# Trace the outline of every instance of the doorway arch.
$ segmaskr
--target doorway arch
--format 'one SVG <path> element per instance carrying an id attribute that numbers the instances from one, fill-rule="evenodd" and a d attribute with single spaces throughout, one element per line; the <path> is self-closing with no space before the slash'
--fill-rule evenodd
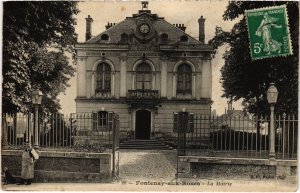
<path id="1" fill-rule="evenodd" d="M 148 140 L 150 139 L 151 127 L 151 111 L 145 110 L 138 110 L 137 112 L 136 110 L 135 128 L 135 139 L 139 139 Z"/>

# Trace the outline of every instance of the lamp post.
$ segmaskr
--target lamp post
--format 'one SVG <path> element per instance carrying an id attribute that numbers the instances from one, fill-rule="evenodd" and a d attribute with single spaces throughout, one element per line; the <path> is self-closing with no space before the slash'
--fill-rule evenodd
<path id="1" fill-rule="evenodd" d="M 276 104 L 278 95 L 278 91 L 274 83 L 271 83 L 270 86 L 267 91 L 267 98 L 268 102 L 270 105 L 271 114 L 270 117 L 270 127 L 269 144 L 269 159 L 275 159 L 275 137 L 274 120 L 274 105 Z"/>
<path id="2" fill-rule="evenodd" d="M 36 89 L 32 92 L 32 104 L 34 105 L 35 109 L 35 126 L 34 130 L 35 134 L 34 144 L 34 148 L 37 149 L 39 148 L 39 134 L 38 117 L 38 108 L 41 103 L 43 94 L 42 93 L 40 90 Z M 29 137 L 31 137 L 30 134 Z"/>

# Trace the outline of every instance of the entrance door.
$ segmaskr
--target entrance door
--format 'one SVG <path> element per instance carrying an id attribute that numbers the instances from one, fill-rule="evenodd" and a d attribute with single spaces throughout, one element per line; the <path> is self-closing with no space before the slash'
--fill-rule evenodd
<path id="1" fill-rule="evenodd" d="M 135 138 L 138 139 L 150 139 L 151 123 L 151 112 L 146 110 L 138 110 L 137 112 L 136 110 L 136 115 L 135 132 Z"/>

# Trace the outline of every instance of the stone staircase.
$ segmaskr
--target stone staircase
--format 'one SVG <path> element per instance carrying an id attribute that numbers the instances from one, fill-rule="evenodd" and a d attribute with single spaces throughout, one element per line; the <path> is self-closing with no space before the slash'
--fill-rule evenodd
<path id="1" fill-rule="evenodd" d="M 151 150 L 172 150 L 173 148 L 164 143 L 160 141 L 154 140 L 147 140 L 131 139 L 133 140 L 124 141 L 126 142 L 121 142 L 119 146 L 119 149 L 134 149 Z"/>

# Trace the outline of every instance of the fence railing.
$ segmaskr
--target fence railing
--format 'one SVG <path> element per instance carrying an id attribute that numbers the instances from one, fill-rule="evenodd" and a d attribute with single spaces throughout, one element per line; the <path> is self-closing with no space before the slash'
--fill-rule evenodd
<path id="1" fill-rule="evenodd" d="M 77 151 L 93 151 L 100 152 L 110 150 L 114 145 L 117 146 L 116 141 L 113 135 L 118 134 L 119 120 L 117 115 L 111 112 L 94 112 L 90 113 L 70 114 L 69 116 L 57 113 L 50 116 L 40 116 L 38 120 L 38 143 L 40 148 L 48 149 L 68 148 Z M 36 144 L 35 140 L 35 127 L 34 116 L 31 114 L 25 114 L 17 113 L 19 114 L 7 115 L 9 114 L 2 115 L 3 139 L 6 141 L 5 148 L 17 148 L 20 146 L 24 146 L 27 142 L 31 142 L 32 145 Z"/>
<path id="2" fill-rule="evenodd" d="M 288 158 L 297 159 L 298 136 L 298 119 L 296 116 L 283 114 L 284 115 L 280 115 L 276 116 L 275 123 L 275 130 L 276 134 L 275 141 L 275 151 L 278 159 L 279 158 Z"/>
<path id="3" fill-rule="evenodd" d="M 270 140 L 269 141 L 270 125 L 270 121 L 268 117 L 260 117 L 241 115 L 230 115 L 230 114 L 219 116 L 200 115 L 188 114 L 184 115 L 174 113 L 174 132 L 177 132 L 178 140 L 177 147 L 180 155 L 194 155 L 211 156 L 244 157 L 268 158 L 269 154 Z M 275 120 L 275 151 L 277 159 L 297 159 L 297 153 L 298 121 L 295 116 L 277 116 Z"/>
<path id="4" fill-rule="evenodd" d="M 268 117 L 251 117 L 243 115 L 231 115 L 215 116 L 187 114 L 184 121 L 179 120 L 179 114 L 175 113 L 173 118 L 171 117 L 167 119 L 159 117 L 155 118 L 151 138 L 161 139 L 178 149 L 181 155 L 190 155 L 240 157 L 268 158 L 269 154 L 269 145 L 270 121 Z M 114 142 L 119 141 L 119 120 L 115 113 L 99 111 L 101 112 L 74 114 L 67 116 L 60 114 L 56 114 L 49 116 L 40 116 L 38 121 L 39 127 L 39 132 L 38 143 L 41 148 L 71 148 L 76 151 L 95 151 L 100 152 L 112 149 Z M 284 114 L 275 117 L 275 151 L 277 159 L 297 159 L 298 129 L 298 117 Z M 2 115 L 2 140 L 6 141 L 8 147 L 17 147 L 25 145 L 27 141 L 31 141 L 34 146 L 35 133 L 34 116 L 31 114 L 20 114 L 8 115 Z"/>

